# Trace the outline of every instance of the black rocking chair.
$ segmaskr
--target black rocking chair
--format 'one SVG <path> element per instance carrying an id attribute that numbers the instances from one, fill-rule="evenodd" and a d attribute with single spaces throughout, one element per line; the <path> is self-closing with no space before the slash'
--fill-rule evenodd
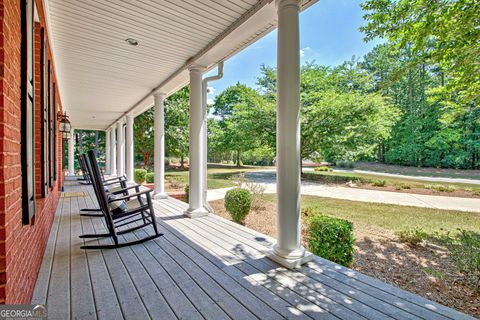
<path id="1" fill-rule="evenodd" d="M 110 198 L 108 197 L 103 185 L 99 168 L 93 151 L 88 151 L 88 160 L 85 164 L 88 168 L 87 170 L 92 173 L 91 177 L 94 190 L 107 226 L 108 233 L 96 234 L 85 234 L 80 236 L 80 238 L 92 238 L 111 237 L 114 243 L 112 244 L 88 245 L 81 246 L 82 249 L 103 249 L 118 248 L 130 245 L 137 244 L 160 237 L 164 234 L 158 232 L 158 227 L 156 223 L 151 196 L 151 190 L 140 191 L 138 185 L 123 189 L 112 194 L 121 194 L 121 197 Z M 127 233 L 152 225 L 155 233 L 134 241 L 120 242 L 118 236 Z M 112 212 L 109 204 L 119 201 L 126 201 L 127 207 L 126 211 L 116 212 Z M 127 189 L 135 189 L 136 193 L 133 194 L 123 195 Z"/>
<path id="2" fill-rule="evenodd" d="M 106 179 L 101 175 L 104 187 L 106 188 L 113 185 L 117 185 L 110 190 L 114 192 L 128 188 L 125 177 L 121 176 L 122 177 L 115 177 L 110 179 Z M 79 158 L 80 165 L 85 179 L 88 183 L 83 183 L 88 185 L 92 184 L 92 174 L 90 171 L 90 167 L 86 165 L 88 164 L 88 159 L 86 154 L 82 154 Z M 99 208 L 84 208 L 79 210 L 82 212 L 99 212 L 102 210 Z M 103 217 L 103 214 L 89 213 L 83 213 L 80 215 L 84 216 L 99 217 Z M 122 194 L 126 195 L 129 193 L 126 191 Z"/>

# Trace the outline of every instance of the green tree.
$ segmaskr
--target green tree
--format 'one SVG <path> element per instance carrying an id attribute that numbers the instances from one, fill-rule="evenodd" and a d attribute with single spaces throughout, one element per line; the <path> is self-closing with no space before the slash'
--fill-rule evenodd
<path id="1" fill-rule="evenodd" d="M 189 151 L 189 87 L 187 86 L 168 97 L 165 102 L 165 141 L 166 151 L 169 156 L 179 157 L 182 169 L 184 167 L 185 159 L 188 155 Z"/>
<path id="2" fill-rule="evenodd" d="M 478 105 L 480 89 L 480 64 L 478 60 L 480 49 L 480 2 L 476 0 L 453 0 L 449 1 L 413 0 L 406 1 L 400 0 L 366 0 L 361 6 L 367 13 L 363 16 L 367 23 L 361 30 L 365 33 L 367 41 L 376 38 L 386 39 L 399 50 L 410 50 L 416 59 L 412 59 L 407 67 L 414 68 L 426 61 L 444 70 L 448 78 L 446 86 L 442 88 L 451 98 L 455 97 L 464 101 L 474 101 Z"/>
<path id="3" fill-rule="evenodd" d="M 235 152 L 235 161 L 238 167 L 242 164 L 242 153 L 251 150 L 258 148 L 264 145 L 275 145 L 275 112 L 274 105 L 263 98 L 257 91 L 242 84 L 238 83 L 228 88 L 216 97 L 213 107 L 213 115 L 218 118 L 219 129 L 214 137 L 222 142 L 216 145 L 218 151 L 228 151 Z"/>
<path id="4" fill-rule="evenodd" d="M 151 159 L 153 155 L 154 151 L 154 107 L 147 110 L 140 115 L 135 118 L 134 125 L 134 140 L 135 152 L 142 160 L 144 166 L 149 167 L 151 164 Z"/>

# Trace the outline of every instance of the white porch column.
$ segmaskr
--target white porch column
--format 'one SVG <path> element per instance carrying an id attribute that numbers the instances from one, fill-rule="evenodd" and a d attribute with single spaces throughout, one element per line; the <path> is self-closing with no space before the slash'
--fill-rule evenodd
<path id="1" fill-rule="evenodd" d="M 134 181 L 134 115 L 127 115 L 126 136 L 126 176 L 128 181 Z"/>
<path id="2" fill-rule="evenodd" d="M 190 100 L 189 137 L 190 137 L 189 146 L 189 207 L 185 214 L 190 217 L 199 217 L 208 215 L 208 211 L 205 207 L 203 198 L 204 188 L 204 180 L 206 177 L 202 169 L 204 146 L 206 143 L 205 135 L 206 125 L 206 113 L 202 111 L 202 74 L 205 69 L 203 66 L 191 66 L 189 70 L 190 72 Z"/>
<path id="3" fill-rule="evenodd" d="M 124 142 L 123 125 L 123 121 L 118 121 L 116 127 L 117 127 L 116 131 L 117 135 L 117 146 L 116 144 L 117 149 L 116 153 L 117 159 L 116 157 L 117 163 L 117 176 L 121 176 L 124 175 Z"/>
<path id="4" fill-rule="evenodd" d="M 276 0 L 278 19 L 277 76 L 277 162 L 276 166 L 277 176 L 277 241 L 269 257 L 286 267 L 291 268 L 298 267 L 312 259 L 312 255 L 305 250 L 301 245 L 300 186 L 300 72 L 299 37 L 299 0 Z"/>
<path id="5" fill-rule="evenodd" d="M 70 176 L 74 176 L 75 175 L 74 162 L 74 157 L 75 141 L 74 130 L 75 129 L 71 128 L 68 149 L 69 152 L 68 155 L 69 164 L 68 162 L 69 174 Z"/>
<path id="6" fill-rule="evenodd" d="M 112 126 L 111 130 L 111 134 L 110 153 L 110 165 L 111 169 L 110 174 L 114 176 L 117 175 L 117 168 L 116 163 L 117 165 L 116 158 L 116 131 L 115 127 Z"/>
<path id="7" fill-rule="evenodd" d="M 111 139 L 110 135 L 111 129 L 107 129 L 105 132 L 105 170 L 107 175 L 110 175 L 111 173 L 111 167 L 110 163 L 111 159 L 111 153 L 110 149 Z"/>
<path id="8" fill-rule="evenodd" d="M 164 186 L 165 160 L 165 148 L 164 125 L 164 104 L 165 94 L 157 92 L 154 95 L 155 106 L 154 117 L 154 199 L 160 199 L 168 197 L 165 192 Z"/>

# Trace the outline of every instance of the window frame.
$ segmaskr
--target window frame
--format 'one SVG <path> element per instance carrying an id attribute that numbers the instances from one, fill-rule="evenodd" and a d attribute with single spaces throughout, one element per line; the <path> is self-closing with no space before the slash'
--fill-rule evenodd
<path id="1" fill-rule="evenodd" d="M 40 88 L 41 110 L 41 133 L 40 137 L 41 141 L 41 184 L 42 198 L 45 198 L 48 193 L 48 188 L 47 175 L 49 163 L 48 156 L 49 149 L 48 148 L 48 129 L 47 102 L 47 48 L 45 36 L 45 29 L 42 27 L 40 30 L 40 82 L 41 90 Z"/>
<path id="2" fill-rule="evenodd" d="M 35 193 L 35 100 L 35 41 L 34 36 L 35 32 L 34 15 L 35 5 L 33 0 L 20 0 L 21 24 L 21 123 L 21 162 L 22 184 L 22 224 L 30 224 L 34 220 L 36 206 Z"/>

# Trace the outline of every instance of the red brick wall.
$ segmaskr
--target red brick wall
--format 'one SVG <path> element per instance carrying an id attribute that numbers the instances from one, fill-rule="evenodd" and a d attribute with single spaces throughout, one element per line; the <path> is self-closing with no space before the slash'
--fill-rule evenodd
<path id="1" fill-rule="evenodd" d="M 21 45 L 20 18 L 20 0 L 0 0 L 0 303 L 29 303 L 31 298 L 60 193 L 57 187 L 61 185 L 61 138 L 58 134 L 58 181 L 45 198 L 37 198 L 35 219 L 31 225 L 22 225 L 22 207 L 21 203 L 22 189 L 20 159 L 20 118 L 21 114 L 20 93 L 20 49 Z M 39 73 L 36 73 L 36 111 L 35 118 L 37 124 L 35 128 L 36 140 L 40 140 L 40 82 Z M 36 192 L 40 194 L 40 147 L 36 141 L 35 160 Z M 44 26 L 44 17 L 40 0 L 36 0 L 40 18 L 40 24 Z M 36 37 L 35 45 L 39 46 L 39 37 Z M 34 56 L 39 61 L 39 50 Z M 61 102 L 57 94 L 57 102 L 61 107 Z M 36 66 L 38 72 L 39 63 Z"/>

